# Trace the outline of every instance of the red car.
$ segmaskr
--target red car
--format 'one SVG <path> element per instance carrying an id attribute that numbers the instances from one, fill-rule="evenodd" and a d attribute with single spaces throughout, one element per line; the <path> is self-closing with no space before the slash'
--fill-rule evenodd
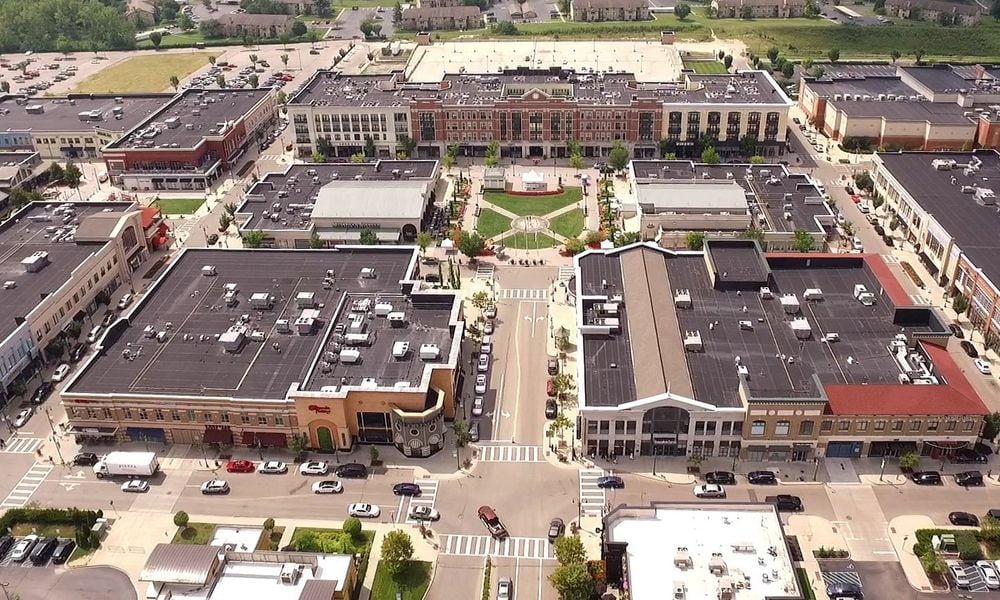
<path id="1" fill-rule="evenodd" d="M 230 473 L 252 473 L 256 471 L 256 466 L 253 461 L 245 460 L 231 460 L 226 465 L 226 470 Z"/>
<path id="2" fill-rule="evenodd" d="M 859 204 L 862 200 L 860 196 L 856 195 L 851 195 L 850 197 L 853 203 L 855 204 Z"/>
<path id="3" fill-rule="evenodd" d="M 556 395 L 554 385 L 552 379 L 548 379 L 546 382 L 546 391 L 547 395 L 551 397 Z"/>
<path id="4" fill-rule="evenodd" d="M 293 81 L 294 77 L 290 75 L 284 75 L 278 78 L 282 80 L 288 82 Z"/>

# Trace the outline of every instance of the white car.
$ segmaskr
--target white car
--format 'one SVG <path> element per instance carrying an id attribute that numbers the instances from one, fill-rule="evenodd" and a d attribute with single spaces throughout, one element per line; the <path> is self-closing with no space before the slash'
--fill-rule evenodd
<path id="1" fill-rule="evenodd" d="M 32 534 L 21 539 L 14 547 L 10 555 L 11 559 L 15 562 L 24 562 L 28 557 L 31 551 L 39 540 L 39 536 Z"/>
<path id="2" fill-rule="evenodd" d="M 956 587 L 968 589 L 971 585 L 970 578 L 964 566 L 959 561 L 949 561 L 948 564 L 949 571 L 955 583 Z"/>
<path id="3" fill-rule="evenodd" d="M 258 473 L 267 474 L 282 474 L 288 472 L 287 464 L 280 461 L 266 461 L 261 463 L 258 469 Z"/>
<path id="4" fill-rule="evenodd" d="M 511 579 L 505 577 L 498 580 L 497 600 L 511 600 L 513 591 L 513 587 Z"/>
<path id="5" fill-rule="evenodd" d="M 305 475 L 326 475 L 329 470 L 327 463 L 322 461 L 307 461 L 300 466 L 300 474 Z"/>
<path id="6" fill-rule="evenodd" d="M 132 294 L 125 294 L 119 301 L 116 307 L 120 310 L 124 309 L 129 306 L 133 298 Z"/>
<path id="7" fill-rule="evenodd" d="M 698 498 L 725 498 L 726 494 L 725 490 L 721 485 L 715 484 L 703 484 L 694 487 L 694 495 Z"/>
<path id="8" fill-rule="evenodd" d="M 362 518 L 377 518 L 380 514 L 380 510 L 379 506 L 365 503 L 354 503 L 349 505 L 348 512 L 350 516 Z"/>
<path id="9" fill-rule="evenodd" d="M 480 353 L 486 355 L 491 354 L 492 350 L 492 335 L 484 335 L 480 347 Z"/>
<path id="10" fill-rule="evenodd" d="M 496 305 L 491 305 L 486 308 L 484 312 L 484 316 L 488 319 L 495 319 L 497 315 L 497 309 Z"/>
<path id="11" fill-rule="evenodd" d="M 988 588 L 993 590 L 1000 589 L 1000 578 L 993 563 L 987 560 L 981 560 L 976 562 L 976 565 L 984 581 Z"/>
<path id="12" fill-rule="evenodd" d="M 482 415 L 484 410 L 484 396 L 475 396 L 474 398 L 473 405 L 471 411 L 472 416 L 476 417 Z"/>
<path id="13" fill-rule="evenodd" d="M 478 371 L 482 373 L 488 371 L 490 362 L 489 355 L 485 354 L 481 354 L 479 357 L 478 366 Z"/>
<path id="14" fill-rule="evenodd" d="M 68 374 L 70 370 L 70 365 L 63 363 L 58 366 L 53 373 L 51 379 L 56 382 L 60 382 L 64 380 Z"/>
<path id="15" fill-rule="evenodd" d="M 88 334 L 87 338 L 87 342 L 91 344 L 95 343 L 99 337 L 103 329 L 102 325 L 95 325 Z"/>
<path id="16" fill-rule="evenodd" d="M 24 426 L 29 420 L 33 414 L 33 409 L 29 407 L 24 409 L 17 414 L 12 423 L 14 428 L 19 428 Z"/>
<path id="17" fill-rule="evenodd" d="M 138 493 L 146 493 L 149 489 L 149 484 L 144 480 L 134 479 L 126 482 L 121 485 L 121 492 Z"/>
<path id="18" fill-rule="evenodd" d="M 493 320 L 487 320 L 484 324 L 483 329 L 483 333 L 486 335 L 493 335 L 495 327 Z"/>
<path id="19" fill-rule="evenodd" d="M 312 491 L 317 494 L 333 494 L 342 493 L 344 489 L 342 483 L 336 480 L 326 480 L 322 481 L 319 481 L 313 484 Z"/>
<path id="20" fill-rule="evenodd" d="M 201 489 L 201 494 L 224 494 L 229 492 L 229 487 L 227 482 L 223 480 L 211 480 L 202 484 Z"/>
<path id="21" fill-rule="evenodd" d="M 440 514 L 437 510 L 427 506 L 413 506 L 410 511 L 409 518 L 414 520 L 423 521 L 435 521 L 440 518 Z"/>
<path id="22" fill-rule="evenodd" d="M 991 375 L 991 367 L 990 363 L 985 360 L 981 358 L 976 358 L 973 362 L 978 371 L 983 374 L 987 375 Z"/>
<path id="23" fill-rule="evenodd" d="M 864 251 L 864 247 L 862 242 L 859 238 L 855 237 L 852 242 L 852 246 L 855 251 L 862 252 Z"/>
<path id="24" fill-rule="evenodd" d="M 487 390 L 487 376 L 484 374 L 480 374 L 476 376 L 475 386 L 474 390 L 476 394 L 485 394 Z"/>

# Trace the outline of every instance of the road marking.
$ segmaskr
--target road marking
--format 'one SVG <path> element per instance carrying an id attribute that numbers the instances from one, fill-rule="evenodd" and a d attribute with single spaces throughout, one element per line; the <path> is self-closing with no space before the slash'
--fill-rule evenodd
<path id="1" fill-rule="evenodd" d="M 77 483 L 65 482 L 60 482 L 59 485 L 64 488 L 66 492 L 70 492 L 81 484 Z"/>
<path id="2" fill-rule="evenodd" d="M 44 438 L 20 437 L 16 435 L 6 441 L 6 445 L 3 452 L 8 453 L 31 454 L 44 442 Z"/>
<path id="3" fill-rule="evenodd" d="M 842 584 L 852 584 L 861 587 L 862 583 L 861 579 L 857 572 L 851 571 L 833 571 L 829 572 L 823 571 L 822 575 L 825 585 Z"/>
<path id="4" fill-rule="evenodd" d="M 39 488 L 47 476 L 53 469 L 53 465 L 38 463 L 34 463 L 25 474 L 8 495 L 4 501 L 0 503 L 0 507 L 22 507 L 26 505 L 35 491 Z"/>
<path id="5" fill-rule="evenodd" d="M 563 281 L 567 281 L 571 279 L 575 274 L 575 268 L 572 266 L 568 266 L 564 265 L 559 267 L 558 275 L 558 279 Z"/>
<path id="6" fill-rule="evenodd" d="M 458 535 L 444 534 L 441 546 L 443 550 L 442 554 L 458 556 L 483 556 L 521 558 L 544 560 L 555 560 L 553 547 L 546 538 L 508 538 L 504 540 L 497 540 L 487 535 Z"/>
<path id="7" fill-rule="evenodd" d="M 476 278 L 482 280 L 492 280 L 494 277 L 494 272 L 495 268 L 493 264 L 485 263 L 480 263 L 477 268 Z"/>
<path id="8" fill-rule="evenodd" d="M 919 305 L 929 305 L 933 303 L 921 294 L 911 294 L 910 297 L 914 304 Z"/>
<path id="9" fill-rule="evenodd" d="M 484 445 L 479 446 L 480 462 L 526 463 L 539 462 L 544 462 L 541 446 L 507 445 L 492 444 L 488 445 Z"/>
<path id="10" fill-rule="evenodd" d="M 418 524 L 422 521 L 409 517 L 411 510 L 415 507 L 426 506 L 432 509 L 435 507 L 436 500 L 439 484 L 439 480 L 425 479 L 417 479 L 413 481 L 421 487 L 421 495 L 417 497 L 411 497 L 405 515 L 405 523 L 410 524 Z"/>
<path id="11" fill-rule="evenodd" d="M 606 493 L 604 488 L 598 487 L 597 480 L 605 474 L 603 470 L 599 469 L 581 469 L 579 472 L 580 510 L 582 515 L 598 516 L 602 516 L 605 508 L 606 500 Z"/>
<path id="12" fill-rule="evenodd" d="M 509 299 L 525 301 L 540 302 L 548 301 L 548 289 L 510 289 L 506 288 L 501 291 L 501 299 Z"/>

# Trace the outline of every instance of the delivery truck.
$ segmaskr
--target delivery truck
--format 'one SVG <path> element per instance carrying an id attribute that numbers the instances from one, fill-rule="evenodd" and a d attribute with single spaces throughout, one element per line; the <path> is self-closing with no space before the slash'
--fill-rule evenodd
<path id="1" fill-rule="evenodd" d="M 116 476 L 139 477 L 148 477 L 156 473 L 160 468 L 156 454 L 152 452 L 131 452 L 117 451 L 110 453 L 99 460 L 93 467 L 94 472 L 99 479 Z"/>

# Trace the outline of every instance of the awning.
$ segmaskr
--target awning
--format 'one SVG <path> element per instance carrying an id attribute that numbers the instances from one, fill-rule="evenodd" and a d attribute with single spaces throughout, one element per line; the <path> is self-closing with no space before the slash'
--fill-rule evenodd
<path id="1" fill-rule="evenodd" d="M 360 242 L 361 230 L 317 230 L 317 235 L 321 240 L 328 241 Z M 392 231 L 386 231 L 378 230 L 374 232 L 377 238 L 381 242 L 397 242 L 401 234 L 398 230 Z"/>
<path id="2" fill-rule="evenodd" d="M 71 435 L 85 437 L 101 438 L 114 437 L 118 430 L 117 426 L 113 428 L 103 427 L 92 427 L 78 428 L 71 426 L 66 431 Z"/>
<path id="3" fill-rule="evenodd" d="M 247 446 L 270 447 L 277 447 L 282 448 L 287 447 L 287 439 L 286 435 L 282 433 L 266 432 L 242 431 L 242 443 Z"/>
<path id="4" fill-rule="evenodd" d="M 925 267 L 929 273 L 932 277 L 936 277 L 939 271 L 930 258 L 927 254 L 922 251 L 918 253 L 918 257 L 920 261 Z"/>
<path id="5" fill-rule="evenodd" d="M 232 445 L 233 441 L 233 433 L 230 427 L 222 426 L 215 426 L 207 425 L 204 431 L 202 438 L 203 443 L 212 444 L 227 444 Z"/>

